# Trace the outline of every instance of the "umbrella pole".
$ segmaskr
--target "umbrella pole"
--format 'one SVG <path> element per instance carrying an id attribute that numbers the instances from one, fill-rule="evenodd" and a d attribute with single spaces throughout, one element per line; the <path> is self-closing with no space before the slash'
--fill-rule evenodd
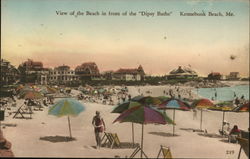
<path id="1" fill-rule="evenodd" d="M 202 130 L 202 115 L 203 109 L 201 109 L 201 113 L 200 126 L 200 130 Z"/>
<path id="2" fill-rule="evenodd" d="M 71 130 L 70 119 L 68 115 L 68 122 L 69 126 L 70 138 L 72 138 Z"/>
<path id="3" fill-rule="evenodd" d="M 141 145 L 141 157 L 142 159 L 143 149 L 143 133 L 144 129 L 143 131 L 144 127 L 144 124 L 142 122 L 142 132 Z"/>
<path id="4" fill-rule="evenodd" d="M 134 146 L 134 123 L 132 121 L 132 138 L 133 148 Z"/>
<path id="5" fill-rule="evenodd" d="M 225 111 L 223 111 L 223 115 L 222 124 L 222 135 L 224 135 L 223 131 L 224 133 L 224 124 L 223 126 L 224 122 Z"/>
<path id="6" fill-rule="evenodd" d="M 173 115 L 173 122 L 175 123 L 175 110 L 174 108 Z M 175 129 L 175 125 L 174 123 L 173 125 L 173 137 L 174 135 Z"/>

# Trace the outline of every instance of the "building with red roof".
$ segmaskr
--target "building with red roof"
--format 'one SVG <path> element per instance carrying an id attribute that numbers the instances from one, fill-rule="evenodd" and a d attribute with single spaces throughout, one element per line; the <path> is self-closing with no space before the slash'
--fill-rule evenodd
<path id="1" fill-rule="evenodd" d="M 49 69 L 43 67 L 43 63 L 39 61 L 33 61 L 32 59 L 28 59 L 28 60 L 19 65 L 18 69 L 20 72 L 21 82 L 29 83 L 46 84 L 47 82 L 47 77 L 49 73 Z"/>
<path id="2" fill-rule="evenodd" d="M 94 80 L 100 78 L 100 73 L 98 67 L 95 62 L 87 62 L 85 63 L 84 63 L 76 67 L 75 70 L 76 75 L 78 75 L 79 76 L 81 80 Z"/>
<path id="3" fill-rule="evenodd" d="M 113 80 L 117 80 L 132 81 L 139 81 L 144 80 L 145 73 L 141 65 L 137 68 L 121 68 L 114 72 L 112 78 Z"/>

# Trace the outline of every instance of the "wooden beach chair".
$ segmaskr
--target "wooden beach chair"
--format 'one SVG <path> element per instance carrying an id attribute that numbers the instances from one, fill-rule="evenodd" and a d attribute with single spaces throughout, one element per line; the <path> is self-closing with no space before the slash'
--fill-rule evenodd
<path id="1" fill-rule="evenodd" d="M 157 156 L 157 159 L 158 159 L 162 151 L 163 157 L 165 159 L 170 159 L 168 158 L 172 159 L 172 155 L 169 147 L 163 146 L 161 145 L 159 152 Z"/>
<path id="2" fill-rule="evenodd" d="M 111 148 L 113 148 L 114 144 L 115 145 L 118 147 L 122 146 L 121 145 L 121 143 L 117 134 L 118 133 L 110 133 L 112 140 Z"/>
<path id="3" fill-rule="evenodd" d="M 245 138 L 237 137 L 238 142 L 240 145 L 240 149 L 238 155 L 238 159 L 240 159 L 240 157 L 242 149 L 243 149 L 243 150 L 249 159 L 249 135 L 248 138 Z"/>
<path id="4" fill-rule="evenodd" d="M 131 154 L 129 158 L 134 158 L 137 153 L 141 151 L 142 155 L 144 155 L 145 158 L 149 158 L 148 157 L 142 149 L 141 149 L 140 145 L 137 145 L 135 149 L 132 154 Z"/>
<path id="5" fill-rule="evenodd" d="M 23 115 L 28 113 L 22 108 L 25 106 L 24 104 L 20 106 L 14 115 L 13 118 L 17 118 L 17 114 L 18 116 L 20 113 L 21 117 L 19 118 L 25 119 L 27 118 L 23 117 L 25 116 Z M 28 112 L 30 115 L 30 120 L 31 118 L 32 110 L 28 107 L 29 112 Z"/>
<path id="6" fill-rule="evenodd" d="M 106 132 L 104 132 L 104 134 L 101 140 L 101 144 L 103 145 L 107 145 L 107 144 L 111 146 L 113 141 L 111 134 L 112 133 Z M 104 142 L 103 143 L 103 141 L 104 141 Z"/>
<path id="7" fill-rule="evenodd" d="M 13 118 L 17 118 L 16 117 L 19 113 L 21 116 L 21 118 L 25 119 L 24 115 L 25 111 L 21 108 L 25 105 L 21 105 L 18 109 L 16 113 L 14 114 Z"/>
<path id="8" fill-rule="evenodd" d="M 107 144 L 113 149 L 114 146 L 120 147 L 121 143 L 117 134 L 118 133 L 114 133 L 104 132 L 104 135 L 101 140 L 101 143 L 105 145 Z"/>

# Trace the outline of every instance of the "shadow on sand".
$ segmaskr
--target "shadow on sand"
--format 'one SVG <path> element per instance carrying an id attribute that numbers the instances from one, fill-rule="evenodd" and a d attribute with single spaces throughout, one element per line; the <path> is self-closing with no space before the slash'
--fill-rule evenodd
<path id="1" fill-rule="evenodd" d="M 219 141 L 230 144 L 239 144 L 236 142 L 229 142 L 227 138 L 225 139 L 223 139 L 219 140 Z"/>
<path id="2" fill-rule="evenodd" d="M 180 130 L 182 130 L 190 132 L 204 132 L 204 130 L 197 129 L 191 128 L 180 128 Z"/>
<path id="3" fill-rule="evenodd" d="M 213 133 L 198 133 L 198 135 L 212 138 L 226 138 L 228 137 L 220 135 Z"/>
<path id="4" fill-rule="evenodd" d="M 47 141 L 55 143 L 58 142 L 67 142 L 76 140 L 76 139 L 72 137 L 73 138 L 66 136 L 46 136 L 44 137 L 40 137 L 40 141 L 41 140 Z"/>
<path id="5" fill-rule="evenodd" d="M 181 135 L 175 134 L 173 136 L 173 133 L 157 132 L 149 132 L 149 134 L 151 134 L 165 137 L 176 137 Z"/>
<path id="6" fill-rule="evenodd" d="M 139 147 L 139 143 L 134 143 L 134 144 L 131 142 L 120 142 L 119 146 L 113 146 L 113 149 L 133 149 L 137 147 L 138 145 Z M 108 144 L 102 144 L 102 147 L 110 148 L 112 147 Z"/>

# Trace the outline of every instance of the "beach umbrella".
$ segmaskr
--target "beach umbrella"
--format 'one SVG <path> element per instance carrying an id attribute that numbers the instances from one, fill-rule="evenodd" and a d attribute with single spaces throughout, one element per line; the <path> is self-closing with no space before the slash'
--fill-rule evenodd
<path id="1" fill-rule="evenodd" d="M 158 98 L 162 103 L 170 99 L 170 97 L 164 96 L 157 96 L 159 97 L 155 97 Z"/>
<path id="2" fill-rule="evenodd" d="M 194 100 L 191 106 L 194 108 L 200 109 L 201 111 L 200 127 L 201 131 L 202 129 L 202 115 L 203 109 L 207 108 L 212 107 L 215 105 L 208 99 L 203 98 L 203 99 Z"/>
<path id="3" fill-rule="evenodd" d="M 133 98 L 132 97 L 131 101 L 135 101 L 145 105 L 158 105 L 162 103 L 162 101 L 156 97 L 146 96 L 137 96 Z"/>
<path id="4" fill-rule="evenodd" d="M 17 90 L 20 97 L 23 97 L 24 95 L 24 94 L 28 93 L 26 92 L 34 91 L 34 89 L 27 85 L 26 85 L 21 88 L 22 89 Z"/>
<path id="5" fill-rule="evenodd" d="M 71 98 L 63 98 L 57 102 L 49 109 L 48 114 L 50 115 L 54 115 L 58 117 L 67 116 L 68 116 L 68 121 L 70 136 L 70 138 L 72 138 L 71 129 L 70 120 L 69 116 L 76 116 L 80 113 L 85 110 L 85 106 L 83 104 L 76 100 Z"/>
<path id="6" fill-rule="evenodd" d="M 151 106 L 137 106 L 129 109 L 120 114 L 114 121 L 113 123 L 118 122 L 122 123 L 123 122 L 131 122 L 138 123 L 142 125 L 142 129 L 141 144 L 140 151 L 141 149 L 141 157 L 142 159 L 143 149 L 143 139 L 144 125 L 146 124 L 150 124 L 154 123 L 159 124 L 174 124 L 174 122 L 165 114 L 161 111 Z"/>
<path id="7" fill-rule="evenodd" d="M 24 99 L 39 99 L 43 98 L 43 95 L 40 93 L 36 91 L 30 91 L 25 94 L 24 95 Z"/>
<path id="8" fill-rule="evenodd" d="M 223 101 L 225 102 L 220 102 L 218 103 L 214 106 L 209 107 L 208 109 L 214 111 L 219 111 L 223 112 L 222 119 L 222 134 L 224 131 L 224 125 L 225 113 L 231 111 L 232 111 L 233 105 L 232 101 Z"/>
<path id="9" fill-rule="evenodd" d="M 27 85 L 24 86 L 18 90 L 20 95 L 28 91 L 31 91 L 35 90 L 31 87 Z"/>
<path id="10" fill-rule="evenodd" d="M 57 93 L 58 90 L 55 88 L 47 86 L 47 89 L 49 93 L 54 94 L 52 93 Z"/>
<path id="11" fill-rule="evenodd" d="M 47 86 L 43 86 L 39 88 L 39 92 L 40 92 L 44 94 L 53 94 L 57 92 L 58 91 L 54 88 L 52 88 Z"/>
<path id="12" fill-rule="evenodd" d="M 189 104 L 183 101 L 178 99 L 172 99 L 174 98 L 170 99 L 166 101 L 161 104 L 160 103 L 159 109 L 173 109 L 173 121 L 175 121 L 175 111 L 176 109 L 181 110 L 186 110 L 186 111 L 190 110 L 190 108 Z M 173 124 L 173 135 L 174 137 L 175 125 L 175 124 Z"/>
<path id="13" fill-rule="evenodd" d="M 139 95 L 134 97 L 130 100 L 134 101 L 138 101 L 144 97 L 145 96 L 141 96 Z"/>
<path id="14" fill-rule="evenodd" d="M 249 102 L 248 102 L 244 104 L 242 104 L 234 109 L 232 110 L 235 112 L 249 112 Z"/>
<path id="15" fill-rule="evenodd" d="M 138 102 L 132 101 L 126 101 L 122 103 L 117 106 L 113 109 L 111 113 L 120 113 L 124 112 L 124 111 L 136 106 L 141 106 L 142 104 Z"/>
<path id="16" fill-rule="evenodd" d="M 140 106 L 142 106 L 141 103 L 131 101 L 128 101 L 124 102 L 115 107 L 111 113 L 121 113 L 133 107 Z M 132 121 L 132 142 L 134 146 L 134 125 Z"/>

